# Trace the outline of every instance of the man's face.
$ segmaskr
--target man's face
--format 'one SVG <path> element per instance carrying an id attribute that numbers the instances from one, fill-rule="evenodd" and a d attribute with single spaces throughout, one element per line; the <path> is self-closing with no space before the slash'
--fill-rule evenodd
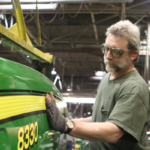
<path id="1" fill-rule="evenodd" d="M 104 61 L 106 66 L 106 70 L 109 72 L 114 73 L 119 72 L 123 70 L 133 64 L 133 61 L 131 59 L 131 55 L 127 47 L 128 45 L 128 40 L 124 37 L 120 36 L 116 36 L 111 34 L 106 38 L 105 45 L 109 47 L 114 47 L 119 48 L 123 50 L 124 50 L 125 53 L 120 57 L 118 58 L 113 57 L 110 51 L 110 49 L 104 56 Z"/>

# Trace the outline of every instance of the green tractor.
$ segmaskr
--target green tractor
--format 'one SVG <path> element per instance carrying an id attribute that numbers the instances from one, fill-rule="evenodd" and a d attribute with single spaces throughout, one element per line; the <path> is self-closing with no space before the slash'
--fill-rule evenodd
<path id="1" fill-rule="evenodd" d="M 53 83 L 46 76 L 39 72 L 33 69 L 18 63 L 8 60 L 0 58 L 0 150 L 56 150 L 58 149 L 60 133 L 50 129 L 48 124 L 46 110 L 45 97 L 46 93 L 53 92 L 57 105 L 62 113 L 62 115 L 65 115 L 66 105 L 60 93 Z M 26 32 L 24 20 L 19 0 L 12 0 L 15 15 L 16 19 L 16 23 L 11 27 L 7 29 L 0 24 L 0 42 L 10 47 L 10 52 L 17 52 L 22 53 L 29 56 L 34 60 L 42 63 L 46 63 L 49 65 L 53 64 L 53 56 L 48 54 L 44 53 L 38 49 L 33 46 Z M 39 34 L 37 38 L 41 39 Z"/>
<path id="2" fill-rule="evenodd" d="M 37 71 L 33 69 L 15 62 L 0 58 L 0 117 L 0 150 L 57 150 L 59 142 L 60 133 L 52 130 L 50 130 L 47 118 L 45 100 L 45 94 L 51 91 L 53 92 L 57 105 L 62 113 L 62 115 L 65 115 L 65 110 L 66 104 L 63 99 L 60 93 L 52 82 L 44 75 Z"/>

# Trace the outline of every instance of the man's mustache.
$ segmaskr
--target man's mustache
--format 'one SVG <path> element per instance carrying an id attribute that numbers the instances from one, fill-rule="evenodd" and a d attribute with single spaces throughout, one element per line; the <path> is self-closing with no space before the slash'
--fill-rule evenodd
<path id="1" fill-rule="evenodd" d="M 104 63 L 107 64 L 115 64 L 109 60 L 105 58 L 104 59 Z"/>

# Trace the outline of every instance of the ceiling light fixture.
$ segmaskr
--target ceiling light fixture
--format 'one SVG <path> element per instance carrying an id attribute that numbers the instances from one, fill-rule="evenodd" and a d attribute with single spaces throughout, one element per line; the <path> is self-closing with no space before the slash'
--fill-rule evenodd
<path id="1" fill-rule="evenodd" d="M 67 89 L 68 93 L 69 92 L 73 90 L 70 88 Z"/>
<path id="2" fill-rule="evenodd" d="M 20 3 L 36 3 L 36 0 L 20 0 Z M 52 0 L 51 0 L 37 0 L 38 3 L 43 2 L 41 3 L 52 2 Z M 11 0 L 1 0 L 0 3 L 11 3 Z"/>
<path id="3" fill-rule="evenodd" d="M 50 10 L 51 9 L 52 10 L 56 10 L 57 6 L 57 4 L 55 3 L 52 3 L 48 4 L 37 4 L 39 10 L 43 10 L 47 9 Z M 21 4 L 22 11 L 23 10 L 36 10 L 36 4 Z M 3 10 L 13 10 L 13 5 L 0 5 L 0 9 Z"/>
<path id="4" fill-rule="evenodd" d="M 52 75 L 56 75 L 57 71 L 56 73 L 55 68 L 53 68 L 53 70 L 51 72 Z"/>
<path id="5" fill-rule="evenodd" d="M 70 85 L 68 85 L 67 90 L 68 92 L 72 91 L 72 87 L 71 89 Z"/>
<path id="6" fill-rule="evenodd" d="M 90 79 L 95 80 L 102 80 L 103 78 L 104 77 L 97 76 L 94 76 L 90 77 Z"/>
<path id="7" fill-rule="evenodd" d="M 81 98 L 75 97 L 63 97 L 64 101 L 68 103 L 89 103 L 87 104 L 91 103 L 91 104 L 95 103 L 95 98 L 83 98 L 79 97 Z"/>
<path id="8" fill-rule="evenodd" d="M 95 76 L 103 77 L 106 73 L 105 71 L 96 71 L 95 74 Z"/>
<path id="9" fill-rule="evenodd" d="M 87 112 L 88 115 L 91 115 L 91 112 Z"/>

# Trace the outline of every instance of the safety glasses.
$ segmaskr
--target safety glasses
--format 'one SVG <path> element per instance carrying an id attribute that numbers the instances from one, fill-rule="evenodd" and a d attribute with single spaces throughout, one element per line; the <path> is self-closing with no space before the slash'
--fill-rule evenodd
<path id="1" fill-rule="evenodd" d="M 118 58 L 122 56 L 125 52 L 125 51 L 119 48 L 113 47 L 115 48 L 111 47 L 113 48 L 107 46 L 104 44 L 103 44 L 100 46 L 102 53 L 106 54 L 110 49 L 110 51 L 113 57 Z M 130 51 L 130 50 L 129 49 L 129 51 Z M 127 52 L 128 52 L 128 51 L 127 50 Z"/>

